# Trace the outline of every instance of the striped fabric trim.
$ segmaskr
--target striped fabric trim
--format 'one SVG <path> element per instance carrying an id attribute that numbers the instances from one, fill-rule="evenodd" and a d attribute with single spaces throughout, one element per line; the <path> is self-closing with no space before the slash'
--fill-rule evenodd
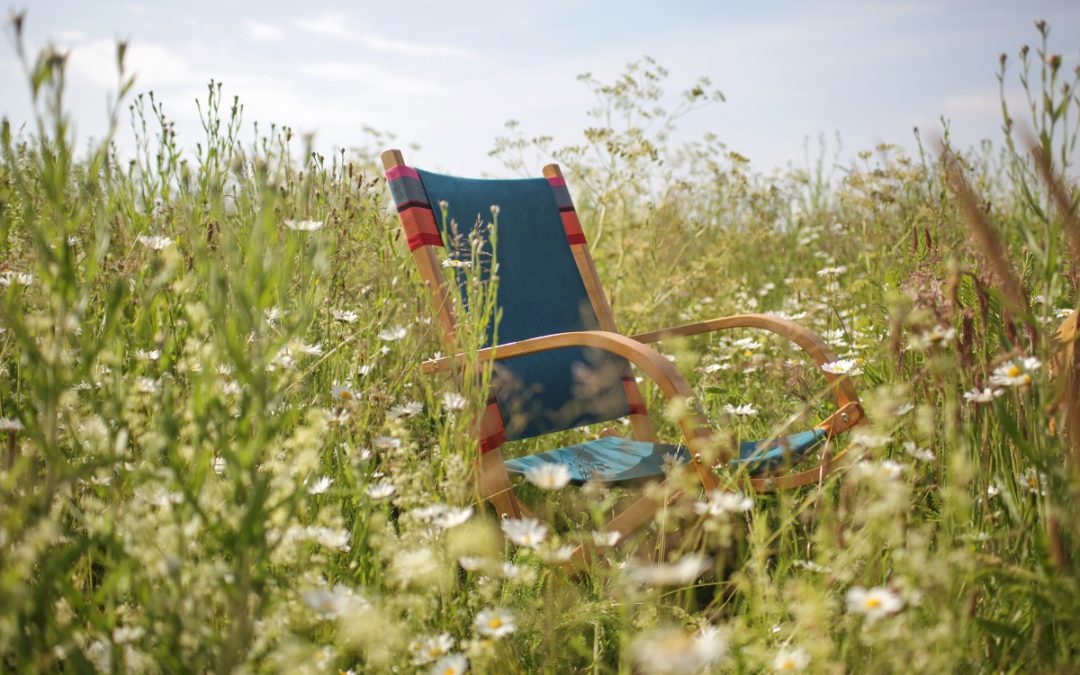
<path id="1" fill-rule="evenodd" d="M 486 453 L 499 447 L 507 441 L 507 437 L 500 408 L 493 396 L 490 398 L 481 418 L 479 429 L 479 444 L 481 453 Z"/>
<path id="2" fill-rule="evenodd" d="M 405 231 L 410 252 L 423 245 L 444 246 L 443 241 L 437 227 L 427 194 L 419 175 L 415 169 L 405 166 L 395 166 L 384 172 L 398 212 L 400 221 Z"/>
<path id="3" fill-rule="evenodd" d="M 636 381 L 633 376 L 627 376 L 622 378 L 624 392 L 628 402 L 628 414 L 633 415 L 647 415 L 647 410 Z"/>
<path id="4" fill-rule="evenodd" d="M 547 179 L 552 188 L 557 206 L 559 210 L 568 243 L 572 245 L 585 244 L 586 240 L 574 207 L 564 178 L 557 176 L 552 176 Z"/>

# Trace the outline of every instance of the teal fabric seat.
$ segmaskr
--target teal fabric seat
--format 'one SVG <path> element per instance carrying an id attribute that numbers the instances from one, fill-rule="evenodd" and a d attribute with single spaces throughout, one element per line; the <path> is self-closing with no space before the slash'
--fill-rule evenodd
<path id="1" fill-rule="evenodd" d="M 687 450 L 681 446 L 632 440 L 610 435 L 578 444 L 505 461 L 506 468 L 512 473 L 524 474 L 531 468 L 548 463 L 564 464 L 569 468 L 572 482 L 580 484 L 590 480 L 602 482 L 617 483 L 662 476 L 665 464 L 687 462 Z M 730 466 L 735 470 L 744 468 L 752 475 L 759 475 L 796 461 L 818 445 L 825 437 L 825 430 L 815 429 L 765 441 L 745 441 L 739 444 L 739 458 L 731 461 Z"/>

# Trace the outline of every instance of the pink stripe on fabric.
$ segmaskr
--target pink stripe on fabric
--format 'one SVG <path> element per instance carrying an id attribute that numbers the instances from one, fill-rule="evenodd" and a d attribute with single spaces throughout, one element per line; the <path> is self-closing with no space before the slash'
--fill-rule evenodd
<path id="1" fill-rule="evenodd" d="M 566 184 L 564 177 L 554 176 L 548 178 L 549 184 L 553 186 L 565 186 Z"/>
<path id="2" fill-rule="evenodd" d="M 385 172 L 386 177 L 388 181 L 392 181 L 404 176 L 413 178 L 419 180 L 420 176 L 416 170 L 407 166 L 397 166 L 391 168 Z"/>

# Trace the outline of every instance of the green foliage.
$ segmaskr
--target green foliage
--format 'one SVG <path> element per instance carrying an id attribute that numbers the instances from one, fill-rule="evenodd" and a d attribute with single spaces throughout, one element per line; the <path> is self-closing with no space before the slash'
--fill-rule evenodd
<path id="1" fill-rule="evenodd" d="M 700 496 L 685 472 L 673 470 L 671 484 L 686 489 L 647 529 L 578 576 L 559 566 L 567 548 L 586 540 L 629 495 L 600 485 L 547 492 L 526 484 L 521 491 L 549 522 L 536 546 L 512 544 L 475 495 L 473 430 L 489 377 L 425 376 L 419 361 L 440 349 L 439 324 L 403 243 L 372 154 L 326 157 L 295 147 L 291 130 L 272 127 L 248 146 L 241 141 L 243 107 L 212 82 L 199 108 L 205 135 L 187 158 L 160 101 L 147 92 L 129 103 L 137 150 L 131 162 L 119 159 L 111 140 L 132 85 L 120 43 L 113 132 L 85 156 L 77 158 L 64 99 L 65 57 L 52 50 L 27 56 L 17 15 L 11 24 L 38 112 L 33 132 L 21 138 L 4 121 L 0 142 L 0 670 L 14 672 L 260 672 L 413 671 L 459 653 L 475 672 L 757 672 L 790 664 L 814 672 L 1065 672 L 1080 659 L 1080 522 L 1074 517 L 1080 480 L 1064 424 L 1078 397 L 1063 388 L 1056 325 L 1080 300 L 1063 222 L 1006 114 L 1004 150 L 960 156 L 961 175 L 974 187 L 1030 304 L 1030 316 L 1007 315 L 999 275 L 976 248 L 937 153 L 926 149 L 917 162 L 890 145 L 866 152 L 837 180 L 823 157 L 764 178 L 714 136 L 677 146 L 670 137 L 679 117 L 724 97 L 699 81 L 671 107 L 664 94 L 665 69 L 646 57 L 611 84 L 582 76 L 598 102 L 581 143 L 560 148 L 549 137 L 525 138 L 515 124 L 493 151 L 514 171 L 537 173 L 529 152 L 562 162 L 620 324 L 626 333 L 741 312 L 774 312 L 813 328 L 837 351 L 863 395 L 871 421 L 850 435 L 853 460 L 818 485 L 776 494 L 736 495 L 742 476 L 725 476 L 727 494 Z M 822 374 L 790 345 L 765 335 L 739 331 L 664 343 L 661 348 L 689 376 L 723 443 L 803 429 L 833 409 Z M 1038 80 L 1020 56 L 1036 141 L 1059 173 L 1069 170 L 1080 108 L 1040 25 Z M 452 297 L 468 373 L 493 319 L 498 266 L 478 240 L 462 237 L 447 265 L 468 291 L 468 303 Z M 648 405 L 664 439 L 678 438 L 661 393 L 646 383 Z M 560 439 L 544 438 L 505 447 L 508 454 L 550 447 Z M 559 436 L 569 442 L 599 431 L 588 429 Z"/>

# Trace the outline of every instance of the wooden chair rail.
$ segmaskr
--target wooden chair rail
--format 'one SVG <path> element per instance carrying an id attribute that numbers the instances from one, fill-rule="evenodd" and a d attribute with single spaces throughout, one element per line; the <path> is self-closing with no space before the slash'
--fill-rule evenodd
<path id="1" fill-rule="evenodd" d="M 644 344 L 651 344 L 667 338 L 676 337 L 687 337 L 715 331 L 737 328 L 753 328 L 775 333 L 794 343 L 809 355 L 819 367 L 823 365 L 837 360 L 837 356 L 819 336 L 805 327 L 790 320 L 765 314 L 741 314 L 647 332 L 631 336 L 635 340 Z M 859 399 L 848 377 L 822 371 L 841 409 L 849 403 L 858 403 Z"/>

